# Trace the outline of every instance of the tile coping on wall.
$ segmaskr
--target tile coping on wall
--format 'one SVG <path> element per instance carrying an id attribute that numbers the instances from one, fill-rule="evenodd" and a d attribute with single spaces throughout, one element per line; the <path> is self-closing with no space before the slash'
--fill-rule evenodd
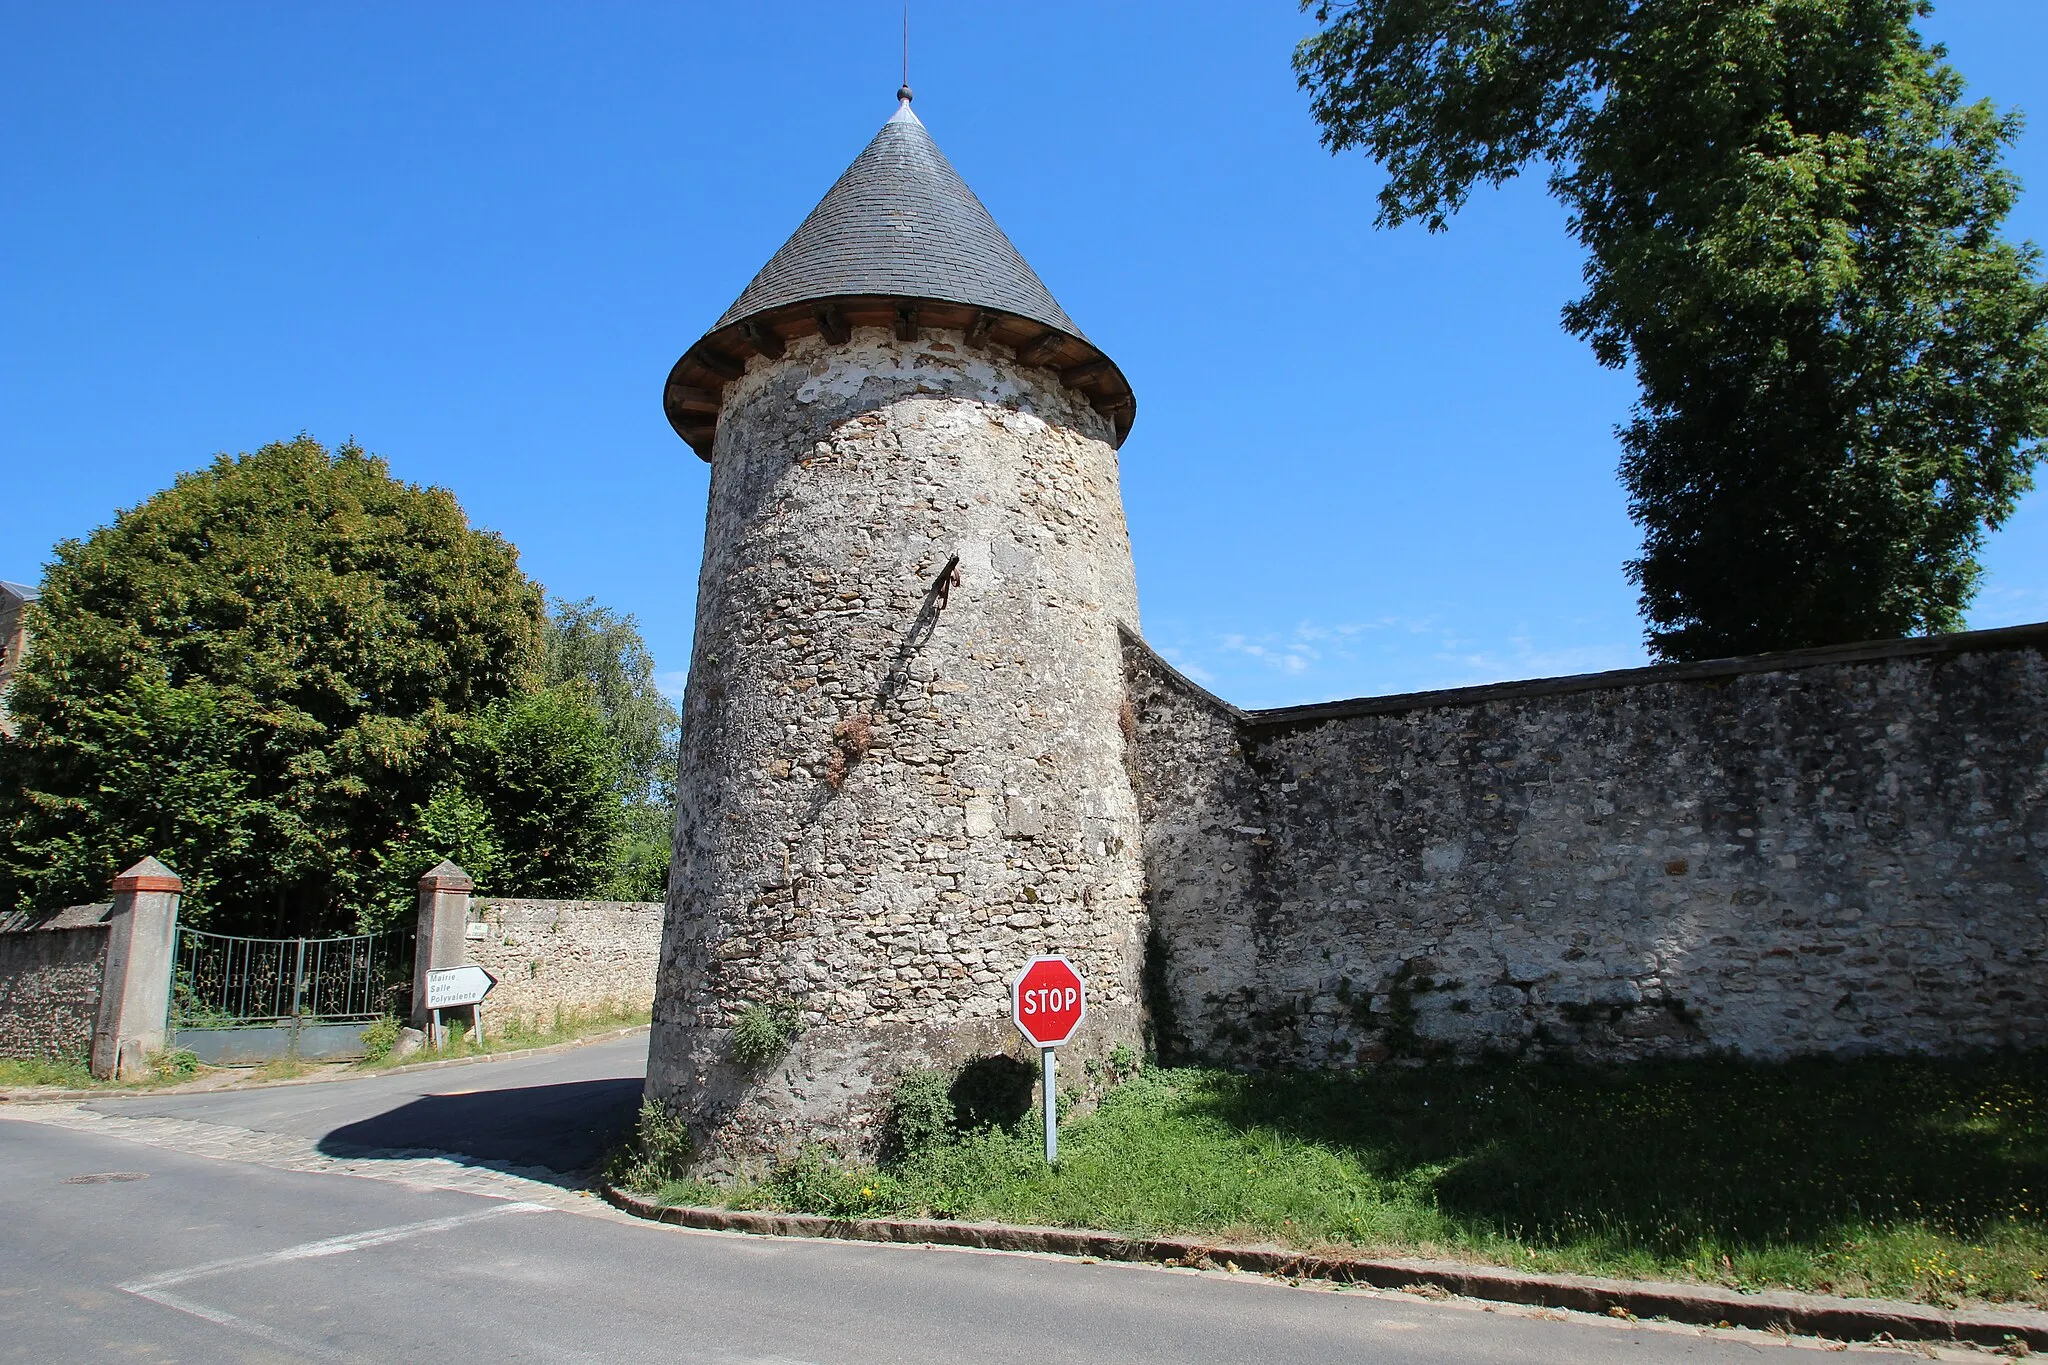
<path id="1" fill-rule="evenodd" d="M 815 1215 L 664 1205 L 601 1183 L 605 1200 L 636 1217 L 697 1230 L 966 1248 L 1217 1269 L 1396 1290 L 1425 1286 L 1463 1297 L 1600 1314 L 1793 1332 L 1847 1341 L 1892 1340 L 1955 1341 L 1997 1347 L 2016 1340 L 2035 1350 L 2048 1349 L 2048 1313 L 2020 1308 L 1986 1308 L 1949 1311 L 1922 1304 L 1783 1292 L 1744 1293 L 1718 1286 L 1542 1274 L 1440 1261 L 1345 1257 L 1181 1238 L 1130 1238 L 1108 1232 L 984 1223 L 894 1219 L 850 1220 Z"/>

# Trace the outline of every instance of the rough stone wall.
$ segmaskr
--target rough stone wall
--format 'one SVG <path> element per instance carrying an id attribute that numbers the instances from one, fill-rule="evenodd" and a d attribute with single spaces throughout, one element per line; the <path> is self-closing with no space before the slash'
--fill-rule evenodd
<path id="1" fill-rule="evenodd" d="M 848 1154 L 872 1150 L 890 1077 L 904 1069 L 1024 1050 L 1008 1019 L 1007 982 L 1033 953 L 1065 951 L 1091 979 L 1091 1020 L 1069 1055 L 1077 1061 L 1139 1039 L 1143 929 L 1136 806 L 1123 760 L 1119 626 L 1137 622 L 1134 578 L 1108 424 L 1049 371 L 1016 365 L 1005 348 L 968 349 L 959 333 L 933 332 L 910 344 L 865 327 L 840 347 L 809 337 L 727 386 L 714 453 L 695 647 L 684 710 L 679 818 L 648 1088 L 688 1114 L 709 1167 L 747 1164 L 824 1139 Z M 748 1067 L 733 1057 L 729 1030 L 740 1009 L 780 1002 L 800 1009 L 802 1034 L 773 1066 Z M 933 585 L 955 554 L 960 582 L 942 596 Z"/>
<path id="2" fill-rule="evenodd" d="M 109 930 L 102 924 L 88 924 L 0 933 L 0 1058 L 86 1062 L 98 1017 Z"/>
<path id="3" fill-rule="evenodd" d="M 485 926 L 486 938 L 466 942 L 468 960 L 489 970 L 499 979 L 486 1004 L 485 1020 L 517 1018 L 546 1025 L 560 1014 L 590 1013 L 610 1007 L 645 1008 L 653 1001 L 664 907 L 657 903 L 483 898 L 476 901 L 472 911 Z"/>
<path id="4" fill-rule="evenodd" d="M 1522 1052 L 1614 1060 L 1725 1049 L 1756 1056 L 2048 1045 L 2048 689 L 2048 627 L 1247 714 L 1202 693 L 1134 640 L 1127 644 L 1154 936 L 1153 1020 L 1163 1051 L 1247 1066 L 1341 1065 L 1390 1058 Z"/>

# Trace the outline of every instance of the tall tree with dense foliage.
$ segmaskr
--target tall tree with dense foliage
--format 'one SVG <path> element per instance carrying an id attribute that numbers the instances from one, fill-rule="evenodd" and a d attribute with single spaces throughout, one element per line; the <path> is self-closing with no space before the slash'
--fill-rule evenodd
<path id="1" fill-rule="evenodd" d="M 604 887 L 614 856 L 623 811 L 617 790 L 617 758 L 603 715 L 579 687 L 565 684 L 512 698 L 481 713 L 465 736 L 460 766 L 465 784 L 489 813 L 500 850 L 499 889 L 515 894 L 542 897 L 585 897 Z"/>
<path id="2" fill-rule="evenodd" d="M 654 661 L 631 614 L 620 614 L 587 599 L 551 605 L 546 636 L 546 678 L 550 686 L 578 688 L 597 705 L 610 739 L 621 806 L 612 860 L 604 885 L 607 893 L 620 899 L 659 900 L 665 895 L 674 820 L 674 792 L 680 719 L 674 704 L 658 689 Z"/>
<path id="3" fill-rule="evenodd" d="M 1644 549 L 1629 565 L 1654 651 L 1685 659 L 1956 629 L 1980 575 L 1975 553 L 2029 487 L 2048 421 L 2048 291 L 2038 279 L 2038 252 L 1998 236 L 2018 188 L 2002 161 L 2019 119 L 1962 99 L 1962 78 L 1911 27 L 1931 7 L 1917 0 L 1358 0 L 1313 5 L 1319 30 L 1297 48 L 1296 69 L 1330 149 L 1363 148 L 1387 168 L 1378 222 L 1443 228 L 1478 184 L 1496 185 L 1540 161 L 1587 254 L 1585 295 L 1565 309 L 1565 322 L 1610 367 L 1633 366 L 1642 395 L 1623 437 L 1622 473 Z"/>
<path id="4" fill-rule="evenodd" d="M 620 796 L 621 758 L 607 717 L 587 683 L 574 679 L 500 700 L 470 719 L 455 740 L 453 762 L 426 802 L 412 811 L 399 836 L 378 855 L 377 890 L 358 917 L 358 928 L 368 931 L 407 926 L 413 919 L 418 875 L 446 857 L 465 868 L 482 894 L 527 897 L 657 899 L 631 828 L 636 807 Z M 663 832 L 658 857 L 665 873 L 669 844 Z"/>
<path id="5" fill-rule="evenodd" d="M 221 456 L 85 539 L 60 543 L 34 612 L 35 645 L 9 697 L 20 735 L 0 746 L 0 904 L 28 908 L 99 900 L 116 871 L 147 852 L 165 858 L 187 879 L 186 917 L 244 929 L 306 931 L 350 923 L 376 891 L 379 855 L 432 800 L 471 718 L 533 690 L 542 664 L 543 597 L 503 537 L 471 527 L 451 493 L 394 481 L 383 461 L 350 444 L 331 452 L 306 436 L 235 457 Z"/>
<path id="6" fill-rule="evenodd" d="M 558 602 L 551 605 L 545 637 L 545 673 L 547 685 L 576 685 L 584 688 L 602 713 L 617 759 L 616 770 L 621 792 L 630 801 L 671 802 L 676 769 L 680 715 L 655 681 L 655 663 L 632 615 L 618 613 L 588 598 L 574 602 Z"/>

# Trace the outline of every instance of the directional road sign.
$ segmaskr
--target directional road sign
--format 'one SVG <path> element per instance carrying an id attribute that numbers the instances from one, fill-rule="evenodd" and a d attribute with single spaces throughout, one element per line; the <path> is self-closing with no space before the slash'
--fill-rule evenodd
<path id="1" fill-rule="evenodd" d="M 431 970 L 427 973 L 425 1008 L 435 1010 L 481 1003 L 497 983 L 497 979 L 483 968 L 472 964 L 457 967 Z"/>

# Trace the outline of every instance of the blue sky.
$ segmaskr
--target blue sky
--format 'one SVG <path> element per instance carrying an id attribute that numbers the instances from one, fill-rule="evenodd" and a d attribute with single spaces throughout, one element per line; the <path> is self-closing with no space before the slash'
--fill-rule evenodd
<path id="1" fill-rule="evenodd" d="M 506 533 L 550 592 L 632 611 L 675 686 L 688 657 L 707 470 L 666 428 L 658 390 L 673 359 L 712 322 L 890 113 L 899 67 L 896 0 L 738 5 L 658 4 L 11 5 L 0 19 L 0 578 L 35 580 L 56 539 L 84 534 L 212 456 L 307 431 L 333 444 L 353 435 L 409 480 L 452 487 L 476 522 Z M 1373 166 L 1321 150 L 1287 62 L 1308 21 L 1288 3 L 917 3 L 912 71 L 920 116 L 1066 308 L 1133 380 L 1141 406 L 1122 464 L 1147 637 L 1232 701 L 1268 705 L 1632 665 L 1645 656 L 1622 564 L 1636 545 L 1613 469 L 1632 388 L 1557 326 L 1580 269 L 1557 208 L 1529 181 L 1478 198 L 1446 235 L 1372 228 Z M 2039 114 L 2012 160 L 2029 185 L 2012 233 L 2048 243 L 2048 7 L 2039 0 L 1948 0 L 1928 25 L 1984 97 Z M 1974 626 L 2048 619 L 2048 491 L 1994 537 Z"/>

